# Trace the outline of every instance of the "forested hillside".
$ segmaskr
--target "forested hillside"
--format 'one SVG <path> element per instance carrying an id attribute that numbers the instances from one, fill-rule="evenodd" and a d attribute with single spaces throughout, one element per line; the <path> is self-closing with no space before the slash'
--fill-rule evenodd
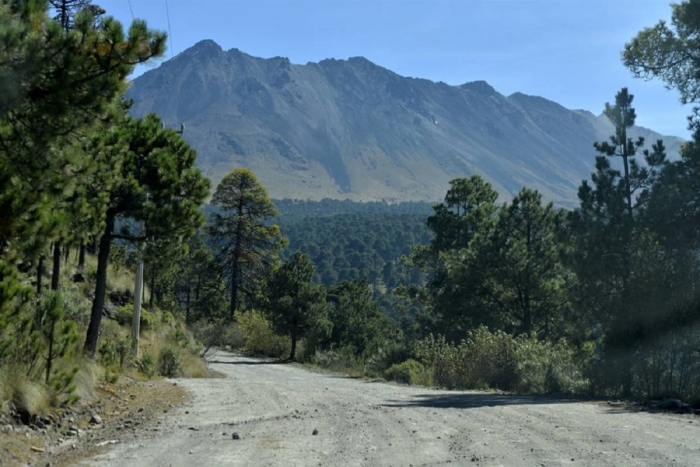
<path id="1" fill-rule="evenodd" d="M 273 201 L 279 212 L 280 219 L 298 220 L 309 217 L 325 217 L 337 215 L 370 214 L 398 214 L 421 215 L 426 216 L 430 214 L 433 203 L 425 202 L 402 202 L 398 203 L 374 202 L 358 202 L 350 200 L 323 199 L 319 201 L 282 199 Z"/>
<path id="2" fill-rule="evenodd" d="M 400 284 L 417 284 L 422 279 L 419 271 L 406 269 L 401 262 L 401 257 L 409 254 L 412 246 L 429 243 L 431 236 L 425 221 L 430 210 L 428 203 L 407 203 L 396 205 L 377 203 L 356 203 L 348 201 L 319 201 L 294 202 L 275 201 L 280 211 L 280 228 L 289 241 L 288 254 L 298 250 L 308 254 L 316 266 L 316 279 L 328 286 L 340 281 L 367 278 L 376 291 L 391 289 Z"/>

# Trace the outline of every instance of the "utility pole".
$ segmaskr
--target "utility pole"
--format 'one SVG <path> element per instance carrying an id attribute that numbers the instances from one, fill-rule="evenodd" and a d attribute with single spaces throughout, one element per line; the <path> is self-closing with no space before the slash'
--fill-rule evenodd
<path id="1" fill-rule="evenodd" d="M 139 353 L 140 320 L 143 292 L 143 272 L 144 268 L 143 255 L 143 244 L 146 239 L 138 241 L 138 262 L 135 285 L 134 296 L 134 310 L 132 324 L 132 341 L 134 356 L 137 360 Z M 145 224 L 142 220 L 140 223 L 140 235 L 145 234 Z M 150 196 L 147 192 L 146 199 L 147 204 Z"/>
<path id="2" fill-rule="evenodd" d="M 139 352 L 140 322 L 140 318 L 144 291 L 143 282 L 144 263 L 143 258 L 143 247 L 145 239 L 138 242 L 138 264 L 135 282 L 134 297 L 134 308 L 132 324 L 132 341 L 134 358 L 138 358 Z M 186 126 L 182 122 L 179 130 L 174 130 L 177 134 L 182 135 Z M 140 223 L 140 235 L 145 234 L 145 224 L 142 220 Z M 150 194 L 146 193 L 146 205 L 149 202 Z M 164 123 L 161 123 L 162 128 L 165 128 Z M 155 293 L 152 289 L 150 292 Z"/>

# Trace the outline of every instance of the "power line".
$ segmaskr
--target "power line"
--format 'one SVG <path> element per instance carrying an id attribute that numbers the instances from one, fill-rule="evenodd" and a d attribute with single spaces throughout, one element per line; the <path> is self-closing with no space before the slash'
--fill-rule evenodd
<path id="1" fill-rule="evenodd" d="M 171 50 L 171 59 L 173 56 L 174 50 L 173 45 L 173 41 L 171 27 L 170 21 L 169 12 L 168 0 L 165 0 L 166 12 L 167 21 L 168 25 L 168 33 L 170 38 Z"/>
<path id="2" fill-rule="evenodd" d="M 130 0 L 126 0 L 128 1 L 128 4 L 132 18 L 132 22 L 134 19 L 134 15 L 132 5 Z"/>

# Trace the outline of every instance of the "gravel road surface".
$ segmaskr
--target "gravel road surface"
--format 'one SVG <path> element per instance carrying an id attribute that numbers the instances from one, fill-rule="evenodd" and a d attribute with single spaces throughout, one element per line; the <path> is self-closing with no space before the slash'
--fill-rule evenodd
<path id="1" fill-rule="evenodd" d="M 297 365 L 269 363 L 217 352 L 211 359 L 211 368 L 224 374 L 226 378 L 174 380 L 192 393 L 191 402 L 163 417 L 154 438 L 114 445 L 111 450 L 84 462 L 85 466 L 198 466 L 441 466 L 445 465 L 494 466 L 700 466 L 700 419 L 693 416 L 641 413 L 602 403 L 556 401 L 550 399 L 471 392 L 442 391 L 371 382 L 309 371 Z M 232 439 L 235 432 L 241 439 Z"/>

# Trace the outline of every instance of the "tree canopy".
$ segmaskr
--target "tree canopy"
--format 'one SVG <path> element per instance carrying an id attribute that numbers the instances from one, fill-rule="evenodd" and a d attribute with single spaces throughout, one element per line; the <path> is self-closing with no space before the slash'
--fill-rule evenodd
<path id="1" fill-rule="evenodd" d="M 273 256 L 281 246 L 281 234 L 278 225 L 268 223 L 278 213 L 269 198 L 266 189 L 259 183 L 254 173 L 248 169 L 240 168 L 231 171 L 220 183 L 217 187 L 211 203 L 217 209 L 211 218 L 208 231 L 216 253 L 223 267 L 223 271 L 229 282 L 230 292 L 230 319 L 239 305 L 239 291 L 243 291 L 248 297 L 253 296 L 256 285 L 256 278 L 264 274 L 265 268 L 269 267 Z"/>

